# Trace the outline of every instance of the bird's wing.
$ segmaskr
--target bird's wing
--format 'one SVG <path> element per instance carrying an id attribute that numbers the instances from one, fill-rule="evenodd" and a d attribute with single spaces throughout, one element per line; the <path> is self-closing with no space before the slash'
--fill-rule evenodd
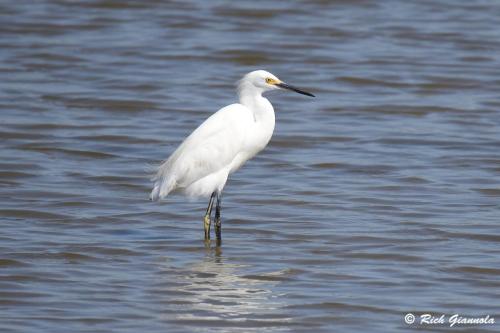
<path id="1" fill-rule="evenodd" d="M 245 147 L 246 132 L 253 121 L 252 111 L 240 104 L 232 104 L 221 109 L 211 116 L 189 135 L 170 157 L 159 167 L 155 180 L 155 189 L 158 188 L 156 197 L 164 197 L 175 187 L 186 187 L 196 181 L 229 165 L 240 151 Z M 154 192 L 151 197 L 155 197 Z"/>

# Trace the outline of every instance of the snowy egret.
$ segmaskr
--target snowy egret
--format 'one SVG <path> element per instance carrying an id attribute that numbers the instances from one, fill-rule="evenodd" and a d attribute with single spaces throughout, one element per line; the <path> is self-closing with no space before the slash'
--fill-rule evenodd
<path id="1" fill-rule="evenodd" d="M 261 96 L 264 92 L 277 89 L 288 89 L 314 98 L 314 95 L 282 82 L 275 75 L 263 70 L 258 70 L 246 74 L 239 82 L 237 88 L 239 99 L 239 103 L 229 105 L 219 110 L 207 119 L 185 139 L 177 149 L 160 165 L 154 178 L 154 187 L 151 193 L 151 200 L 156 201 L 162 199 L 176 189 L 191 197 L 206 197 L 210 199 L 204 218 L 205 241 L 210 239 L 211 212 L 215 199 L 216 206 L 214 223 L 217 243 L 221 243 L 221 194 L 226 183 L 229 175 L 239 169 L 244 163 L 266 147 L 272 136 L 275 124 L 275 116 L 273 107 L 267 98 Z"/>

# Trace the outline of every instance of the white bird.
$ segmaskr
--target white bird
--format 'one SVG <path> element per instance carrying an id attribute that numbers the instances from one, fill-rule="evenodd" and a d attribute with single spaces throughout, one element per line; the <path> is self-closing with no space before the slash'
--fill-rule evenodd
<path id="1" fill-rule="evenodd" d="M 264 92 L 277 89 L 287 89 L 302 94 L 314 97 L 314 95 L 284 83 L 271 73 L 263 70 L 258 70 L 246 74 L 239 82 L 237 87 L 239 102 L 222 108 L 208 118 L 184 140 L 180 146 L 160 165 L 154 178 L 154 187 L 151 193 L 151 200 L 156 201 L 164 198 L 174 190 L 179 190 L 191 197 L 209 197 L 209 203 L 204 218 L 205 240 L 210 240 L 211 211 L 215 199 L 217 200 L 214 224 L 217 242 L 221 243 L 221 222 L 220 218 L 221 200 L 221 194 L 226 183 L 229 175 L 239 169 L 244 163 L 266 147 L 272 136 L 275 124 L 275 116 L 273 107 L 267 98 L 261 96 Z"/>

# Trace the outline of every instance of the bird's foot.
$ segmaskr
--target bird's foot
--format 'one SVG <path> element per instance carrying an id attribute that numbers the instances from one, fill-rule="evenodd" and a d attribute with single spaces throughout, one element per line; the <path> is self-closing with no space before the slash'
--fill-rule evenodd
<path id="1" fill-rule="evenodd" d="M 204 218 L 204 224 L 205 240 L 210 240 L 210 228 L 211 222 L 210 217 L 209 215 L 205 215 Z"/>

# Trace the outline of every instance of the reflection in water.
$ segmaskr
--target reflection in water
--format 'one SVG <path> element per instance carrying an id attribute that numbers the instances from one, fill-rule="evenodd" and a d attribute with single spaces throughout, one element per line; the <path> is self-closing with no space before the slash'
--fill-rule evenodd
<path id="1" fill-rule="evenodd" d="M 176 280 L 172 287 L 172 281 L 166 284 L 167 288 L 161 292 L 165 295 L 175 295 L 166 302 L 167 306 L 174 304 L 176 309 L 166 319 L 170 322 L 181 324 L 197 322 L 203 327 L 215 321 L 220 325 L 221 319 L 232 333 L 240 327 L 246 331 L 252 328 L 265 327 L 274 327 L 278 330 L 291 324 L 292 318 L 280 313 L 284 305 L 271 288 L 279 282 L 266 279 L 262 279 L 246 277 L 242 272 L 245 266 L 231 263 L 223 256 L 220 247 L 206 247 L 205 254 L 199 262 L 188 264 L 183 267 L 167 267 L 163 272 L 163 277 L 171 277 L 171 272 L 176 271 Z M 262 276 L 268 276 L 274 274 L 265 274 Z"/>

